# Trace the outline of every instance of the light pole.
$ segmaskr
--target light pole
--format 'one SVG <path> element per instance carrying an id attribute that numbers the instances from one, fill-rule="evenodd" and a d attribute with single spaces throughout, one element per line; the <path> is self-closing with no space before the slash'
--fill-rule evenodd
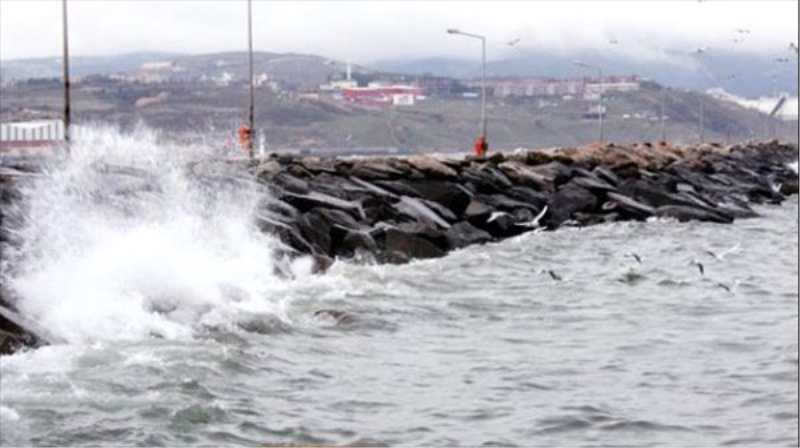
<path id="1" fill-rule="evenodd" d="M 252 4 L 251 0 L 248 0 L 248 42 L 249 64 L 249 134 L 249 138 L 247 142 L 248 157 L 251 161 L 254 156 L 253 140 L 255 136 L 254 123 L 254 90 L 253 67 L 252 34 Z"/>
<path id="2" fill-rule="evenodd" d="M 67 14 L 67 0 L 62 0 L 63 40 L 63 66 L 64 88 L 64 137 L 66 144 L 67 152 L 69 152 L 70 130 L 71 119 L 70 104 L 70 92 L 69 69 L 68 41 Z"/>
<path id="3" fill-rule="evenodd" d="M 598 71 L 599 92 L 598 95 L 598 112 L 599 142 L 602 143 L 603 141 L 603 120 L 602 118 L 604 113 L 602 100 L 603 88 L 603 82 L 602 69 L 598 66 L 596 66 L 584 63 L 581 61 L 577 60 L 573 61 L 575 65 L 586 68 L 595 69 Z"/>
<path id="4" fill-rule="evenodd" d="M 485 36 L 464 32 L 454 29 L 447 29 L 447 34 L 456 34 L 481 40 L 482 52 L 482 65 L 481 88 L 481 117 L 482 131 L 480 141 L 483 146 L 482 152 L 485 153 L 488 149 L 487 122 L 486 119 L 486 98 L 485 89 L 486 67 L 486 40 Z"/>
<path id="5" fill-rule="evenodd" d="M 699 139 L 701 143 L 704 142 L 704 105 L 703 96 L 705 93 L 701 91 L 699 95 L 700 116 L 699 117 Z M 708 48 L 704 47 L 700 47 L 692 51 L 692 54 L 696 54 L 699 58 L 706 53 Z M 714 80 L 714 76 L 708 72 L 713 81 Z M 702 68 L 702 59 L 700 62 Z"/>

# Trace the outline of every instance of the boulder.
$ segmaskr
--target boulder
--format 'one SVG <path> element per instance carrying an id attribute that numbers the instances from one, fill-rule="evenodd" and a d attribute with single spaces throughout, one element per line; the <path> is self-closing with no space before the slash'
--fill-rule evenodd
<path id="1" fill-rule="evenodd" d="M 544 218 L 544 223 L 548 228 L 552 229 L 556 228 L 566 221 L 570 219 L 575 212 L 593 212 L 598 204 L 598 200 L 596 196 L 588 190 L 574 183 L 571 182 L 561 188 L 553 195 L 548 203 L 548 212 Z"/>
<path id="2" fill-rule="evenodd" d="M 385 239 L 384 246 L 387 251 L 392 252 L 398 252 L 410 258 L 418 258 L 420 259 L 441 257 L 445 255 L 445 251 L 427 239 L 408 233 L 396 228 L 390 228 L 385 231 Z"/>
<path id="3" fill-rule="evenodd" d="M 434 180 L 441 180 L 452 181 L 457 179 L 458 175 L 457 171 L 441 162 L 430 156 L 415 155 L 408 158 L 407 161 L 410 165 L 424 174 L 426 178 Z"/>
<path id="4" fill-rule="evenodd" d="M 654 214 L 655 216 L 664 218 L 665 217 L 676 219 L 681 222 L 693 220 L 721 223 L 732 223 L 733 219 L 714 212 L 696 207 L 683 205 L 665 205 L 655 209 Z"/>
<path id="5" fill-rule="evenodd" d="M 466 221 L 462 221 L 455 224 L 445 231 L 445 235 L 448 242 L 448 246 L 452 249 L 457 249 L 476 244 L 481 244 L 489 242 L 493 239 L 491 234 L 472 225 Z"/>

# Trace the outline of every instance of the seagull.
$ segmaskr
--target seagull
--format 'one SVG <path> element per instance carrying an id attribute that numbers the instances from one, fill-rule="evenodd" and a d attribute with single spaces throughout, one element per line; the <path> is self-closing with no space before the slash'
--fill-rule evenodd
<path id="1" fill-rule="evenodd" d="M 704 276 L 704 267 L 702 263 L 695 259 L 694 259 L 689 262 L 689 265 L 696 265 L 698 268 L 702 276 L 703 274 Z"/>
<path id="2" fill-rule="evenodd" d="M 735 290 L 739 283 L 739 280 L 735 280 L 731 286 L 726 285 L 722 282 L 718 282 L 717 281 L 716 286 L 720 287 L 725 290 L 729 293 L 733 294 Z"/>
<path id="3" fill-rule="evenodd" d="M 524 227 L 532 228 L 536 228 L 540 227 L 540 221 L 548 210 L 548 206 L 545 205 L 539 214 L 532 220 L 528 222 L 522 223 L 517 223 L 516 225 Z"/>
<path id="4" fill-rule="evenodd" d="M 486 223 L 492 222 L 499 218 L 503 216 L 507 216 L 509 214 L 508 213 L 500 211 L 501 212 L 496 211 L 492 212 L 486 222 L 488 222 Z"/>
<path id="5" fill-rule="evenodd" d="M 627 255 L 633 257 L 640 265 L 642 262 L 642 260 L 640 256 L 635 253 L 629 253 L 631 254 L 627 254 Z"/>
<path id="6" fill-rule="evenodd" d="M 557 281 L 561 281 L 562 279 L 562 277 L 557 274 L 552 270 L 548 270 L 547 272 L 553 279 Z"/>
<path id="7" fill-rule="evenodd" d="M 739 250 L 741 246 L 739 242 L 736 245 L 718 254 L 710 250 L 706 250 L 705 253 L 719 260 L 725 259 L 724 258 L 724 257 L 731 253 L 735 252 Z"/>
<path id="8" fill-rule="evenodd" d="M 691 53 L 695 53 L 700 54 L 705 53 L 708 49 L 708 47 L 698 47 L 691 51 Z"/>
<path id="9" fill-rule="evenodd" d="M 615 38 L 611 38 L 609 41 L 609 43 L 613 45 L 618 43 L 618 40 Z"/>
<path id="10" fill-rule="evenodd" d="M 512 46 L 516 45 L 517 43 L 521 41 L 521 37 L 519 37 L 507 43 L 507 45 Z"/>

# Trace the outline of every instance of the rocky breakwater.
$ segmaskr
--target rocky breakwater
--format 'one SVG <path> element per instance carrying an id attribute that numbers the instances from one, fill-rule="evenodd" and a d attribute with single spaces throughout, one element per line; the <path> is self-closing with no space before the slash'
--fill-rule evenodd
<path id="1" fill-rule="evenodd" d="M 465 246 L 496 241 L 537 229 L 554 230 L 564 225 L 581 226 L 625 220 L 643 220 L 654 217 L 729 223 L 737 219 L 757 216 L 752 204 L 780 204 L 787 195 L 798 193 L 798 176 L 788 165 L 797 160 L 798 146 L 773 142 L 731 145 L 708 144 L 686 147 L 644 144 L 625 146 L 610 144 L 587 147 L 538 150 L 512 154 L 496 153 L 487 158 L 414 155 L 406 158 L 377 158 L 343 159 L 276 155 L 249 168 L 271 193 L 255 215 L 260 229 L 278 236 L 293 252 L 316 255 L 321 261 L 337 258 L 371 259 L 378 262 L 401 263 L 411 259 L 438 257 Z"/>
<path id="2" fill-rule="evenodd" d="M 660 144 L 602 145 L 493 154 L 487 158 L 423 155 L 404 157 L 332 158 L 274 155 L 258 161 L 228 160 L 202 160 L 187 164 L 187 172 L 202 182 L 232 182 L 258 189 L 260 199 L 253 215 L 259 229 L 280 239 L 283 245 L 277 258 L 313 255 L 321 272 L 336 259 L 384 263 L 402 263 L 414 259 L 440 257 L 455 249 L 500 240 L 526 232 L 657 217 L 725 223 L 756 216 L 752 204 L 777 204 L 798 191 L 798 175 L 788 164 L 798 161 L 798 146 L 774 141 L 732 145 L 706 144 L 682 147 Z M 18 314 L 0 283 L 0 354 L 53 341 L 44 331 Z M 0 250 L 5 250 L 11 239 L 4 221 L 19 200 L 14 182 L 36 174 L 35 164 L 12 166 L 5 163 L 0 170 Z"/>

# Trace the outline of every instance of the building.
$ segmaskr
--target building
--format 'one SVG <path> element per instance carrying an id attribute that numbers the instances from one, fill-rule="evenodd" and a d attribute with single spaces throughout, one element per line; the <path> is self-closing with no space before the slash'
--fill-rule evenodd
<path id="1" fill-rule="evenodd" d="M 419 86 L 403 85 L 385 85 L 371 84 L 366 87 L 345 88 L 341 89 L 342 98 L 347 101 L 364 105 L 384 106 L 395 105 L 413 105 L 415 100 L 422 96 L 422 90 Z"/>
<path id="2" fill-rule="evenodd" d="M 0 123 L 0 152 L 9 152 L 17 150 L 32 150 L 49 148 L 61 145 L 65 138 L 64 131 L 64 122 L 60 120 L 37 120 L 32 121 L 4 123 Z"/>

